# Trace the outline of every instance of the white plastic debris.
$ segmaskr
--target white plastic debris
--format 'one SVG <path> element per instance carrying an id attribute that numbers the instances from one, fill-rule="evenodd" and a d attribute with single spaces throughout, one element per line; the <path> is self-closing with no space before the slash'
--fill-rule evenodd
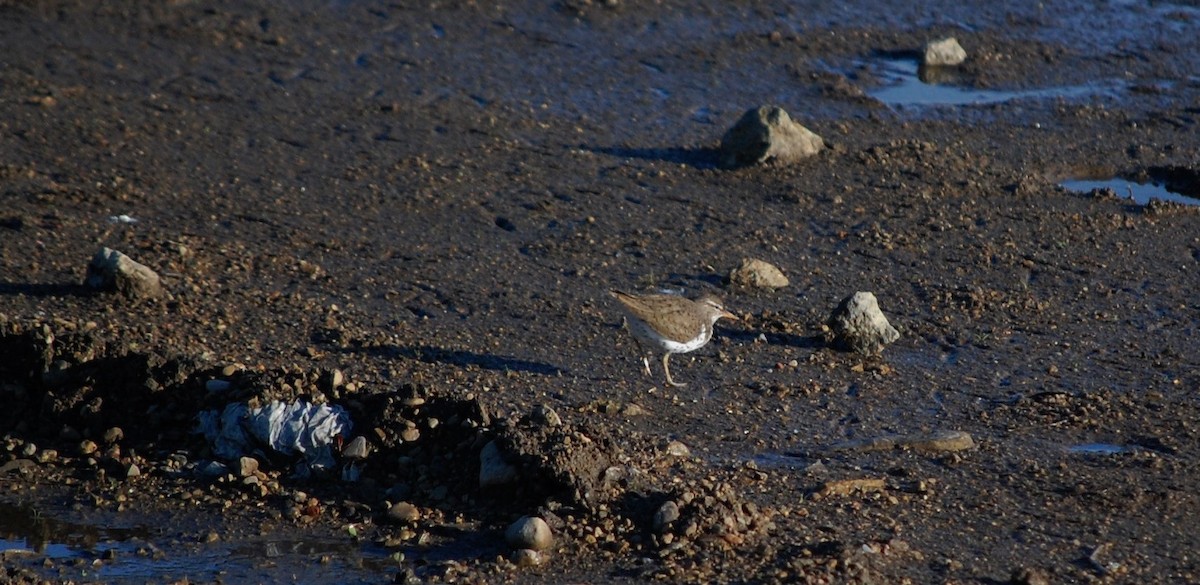
<path id="1" fill-rule="evenodd" d="M 317 405 L 302 401 L 291 403 L 274 401 L 264 407 L 254 408 L 242 403 L 228 404 L 222 412 L 214 410 L 204 411 L 198 414 L 198 432 L 203 433 L 217 456 L 228 461 L 233 461 L 258 449 L 268 448 L 285 455 L 300 455 L 302 459 L 295 469 L 295 475 L 301 477 L 331 469 L 335 464 L 333 444 L 339 435 L 345 436 L 353 426 L 348 413 L 341 406 Z"/>
<path id="2" fill-rule="evenodd" d="M 108 221 L 111 223 L 116 223 L 133 224 L 139 221 L 135 218 L 125 214 L 109 216 Z"/>

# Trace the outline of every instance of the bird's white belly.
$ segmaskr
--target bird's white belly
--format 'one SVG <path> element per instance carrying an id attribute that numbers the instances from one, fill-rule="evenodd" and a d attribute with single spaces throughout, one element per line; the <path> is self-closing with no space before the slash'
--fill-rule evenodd
<path id="1" fill-rule="evenodd" d="M 700 335 L 686 342 L 679 342 L 666 338 L 639 322 L 635 321 L 632 330 L 639 338 L 665 352 L 674 354 L 691 352 L 705 345 L 711 339 L 712 331 L 709 326 L 702 326 Z"/>

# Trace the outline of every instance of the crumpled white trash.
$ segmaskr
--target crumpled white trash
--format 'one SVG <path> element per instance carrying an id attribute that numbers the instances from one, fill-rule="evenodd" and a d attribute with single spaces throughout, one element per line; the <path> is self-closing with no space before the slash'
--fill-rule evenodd
<path id="1" fill-rule="evenodd" d="M 333 444 L 337 436 L 346 436 L 353 425 L 349 415 L 341 406 L 322 404 L 318 405 L 303 401 L 288 403 L 273 401 L 265 406 L 254 409 L 243 403 L 231 403 L 221 412 L 214 410 L 204 411 L 198 414 L 198 432 L 203 433 L 217 456 L 228 461 L 233 461 L 260 448 L 269 448 L 285 455 L 300 455 L 302 459 L 295 469 L 295 476 L 303 477 L 332 468 L 336 464 L 333 454 Z"/>

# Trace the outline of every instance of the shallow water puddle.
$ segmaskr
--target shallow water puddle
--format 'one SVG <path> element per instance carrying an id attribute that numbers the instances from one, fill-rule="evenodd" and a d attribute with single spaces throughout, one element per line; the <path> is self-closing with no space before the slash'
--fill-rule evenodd
<path id="1" fill-rule="evenodd" d="M 297 571 L 303 571 L 307 583 L 377 582 L 381 576 L 398 566 L 385 550 L 344 539 L 321 537 L 302 540 L 255 540 L 181 543 L 168 538 L 161 547 L 151 541 L 156 538 L 150 528 L 117 529 L 63 521 L 31 507 L 0 503 L 0 556 L 7 565 L 21 565 L 45 577 L 141 583 L 149 579 L 186 579 L 204 581 L 217 579 L 226 583 L 254 583 L 293 580 Z"/>
<path id="2" fill-rule="evenodd" d="M 1005 90 L 977 89 L 952 85 L 962 81 L 954 68 L 939 67 L 923 69 L 916 60 L 888 58 L 874 61 L 874 68 L 885 81 L 885 86 L 866 92 L 872 97 L 890 106 L 976 105 L 998 103 L 1021 99 L 1074 98 L 1101 93 L 1115 89 L 1101 83 L 1029 90 Z"/>
<path id="3" fill-rule="evenodd" d="M 11 554 L 23 551 L 55 559 L 92 557 L 111 553 L 107 551 L 132 552 L 137 548 L 127 541 L 147 536 L 146 530 L 128 529 L 114 529 L 74 524 L 50 518 L 36 508 L 0 503 L 0 551 Z"/>
<path id="4" fill-rule="evenodd" d="M 1188 205 L 1200 205 L 1200 199 L 1191 197 L 1172 191 L 1166 185 L 1156 182 L 1144 183 L 1118 178 L 1103 180 L 1069 180 L 1058 183 L 1061 187 L 1073 191 L 1086 194 L 1098 189 L 1111 189 L 1117 196 L 1130 199 L 1138 205 L 1146 205 L 1153 199 L 1168 201 Z"/>
<path id="5" fill-rule="evenodd" d="M 1067 451 L 1072 454 L 1091 455 L 1116 455 L 1131 452 L 1131 448 L 1119 445 L 1104 443 L 1085 443 L 1068 447 Z"/>

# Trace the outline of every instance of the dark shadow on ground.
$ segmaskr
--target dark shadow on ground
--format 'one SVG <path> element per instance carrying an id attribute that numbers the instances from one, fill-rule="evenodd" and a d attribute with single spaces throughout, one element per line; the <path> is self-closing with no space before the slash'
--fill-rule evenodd
<path id="1" fill-rule="evenodd" d="M 700 169 L 714 169 L 719 168 L 719 150 L 714 148 L 688 148 L 680 147 L 646 148 L 604 147 L 596 146 L 580 145 L 579 148 L 590 152 L 618 157 L 652 160 L 681 164 Z"/>
<path id="2" fill-rule="evenodd" d="M 474 366 L 484 369 L 498 371 L 514 371 L 553 376 L 568 374 L 566 370 L 550 364 L 491 354 L 478 353 L 462 350 L 454 350 L 425 345 L 423 346 L 392 346 L 380 349 L 389 355 L 431 363 L 451 364 L 463 367 Z"/>
<path id="3" fill-rule="evenodd" d="M 96 294 L 95 290 L 80 284 L 27 283 L 16 283 L 0 282 L 0 295 L 12 296 L 21 295 L 40 297 L 73 296 L 88 296 Z"/>

